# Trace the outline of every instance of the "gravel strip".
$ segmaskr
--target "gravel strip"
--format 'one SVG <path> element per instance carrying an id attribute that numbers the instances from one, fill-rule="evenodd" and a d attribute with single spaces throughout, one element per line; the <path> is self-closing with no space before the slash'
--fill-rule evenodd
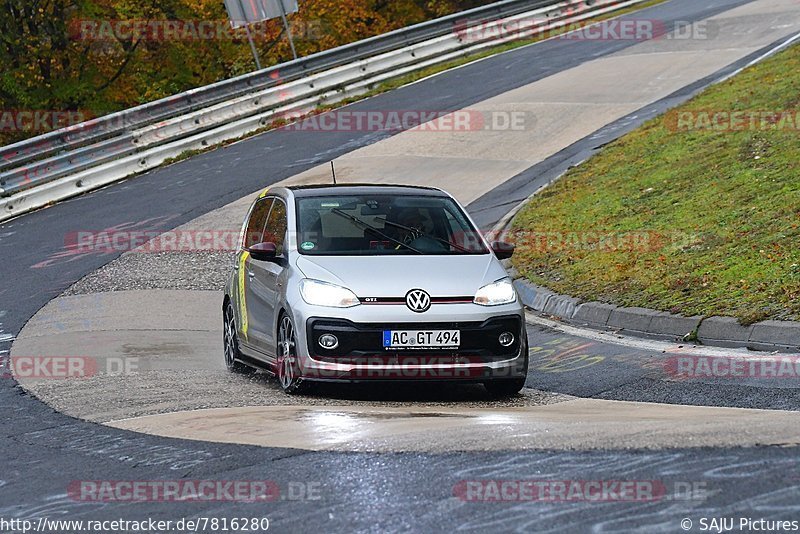
<path id="1" fill-rule="evenodd" d="M 132 252 L 123 255 L 82 279 L 66 290 L 63 295 L 78 295 L 112 291 L 166 289 L 203 290 L 223 291 L 236 254 L 225 251 L 212 252 L 171 252 L 149 253 Z"/>

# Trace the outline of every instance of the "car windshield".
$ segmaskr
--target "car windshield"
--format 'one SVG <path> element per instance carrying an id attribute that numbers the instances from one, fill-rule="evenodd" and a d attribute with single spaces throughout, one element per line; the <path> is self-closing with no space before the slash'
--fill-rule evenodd
<path id="1" fill-rule="evenodd" d="M 362 195 L 302 197 L 297 200 L 298 248 L 300 253 L 310 255 L 441 255 L 484 254 L 489 253 L 480 236 L 458 205 L 449 197 L 404 195 L 375 195 Z"/>

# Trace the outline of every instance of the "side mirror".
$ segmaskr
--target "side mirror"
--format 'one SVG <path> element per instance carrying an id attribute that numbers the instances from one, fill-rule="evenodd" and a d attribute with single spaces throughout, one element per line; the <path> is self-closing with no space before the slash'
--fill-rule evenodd
<path id="1" fill-rule="evenodd" d="M 498 259 L 502 260 L 511 258 L 515 250 L 515 245 L 505 242 L 497 241 L 492 243 L 491 247 Z"/>
<path id="2" fill-rule="evenodd" d="M 248 250 L 252 258 L 258 261 L 269 261 L 275 259 L 277 256 L 277 248 L 275 243 L 269 242 L 263 242 L 251 246 Z"/>

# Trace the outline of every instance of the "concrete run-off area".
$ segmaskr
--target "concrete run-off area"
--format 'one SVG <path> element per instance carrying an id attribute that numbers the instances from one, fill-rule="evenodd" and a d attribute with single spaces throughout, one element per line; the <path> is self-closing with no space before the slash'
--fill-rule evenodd
<path id="1" fill-rule="evenodd" d="M 146 417 L 109 423 L 115 427 L 164 436 L 219 442 L 318 450 L 337 450 L 375 452 L 413 451 L 418 452 L 558 449 L 579 450 L 602 449 L 647 449 L 773 445 L 796 445 L 799 439 L 796 430 L 800 417 L 796 412 L 770 412 L 755 410 L 678 406 L 585 399 L 577 399 L 546 406 L 519 408 L 469 408 L 445 409 L 420 406 L 412 408 L 385 408 L 363 407 L 331 408 L 293 406 L 208 410 Z"/>

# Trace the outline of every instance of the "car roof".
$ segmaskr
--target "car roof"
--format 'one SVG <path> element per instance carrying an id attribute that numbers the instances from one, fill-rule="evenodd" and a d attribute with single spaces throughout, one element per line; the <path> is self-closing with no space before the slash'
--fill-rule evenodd
<path id="1" fill-rule="evenodd" d="M 289 186 L 286 188 L 292 192 L 294 196 L 299 198 L 332 195 L 362 195 L 371 194 L 394 195 L 414 195 L 425 196 L 448 197 L 447 193 L 432 187 L 389 184 L 369 184 L 349 183 L 347 184 L 327 184 L 307 185 Z"/>

